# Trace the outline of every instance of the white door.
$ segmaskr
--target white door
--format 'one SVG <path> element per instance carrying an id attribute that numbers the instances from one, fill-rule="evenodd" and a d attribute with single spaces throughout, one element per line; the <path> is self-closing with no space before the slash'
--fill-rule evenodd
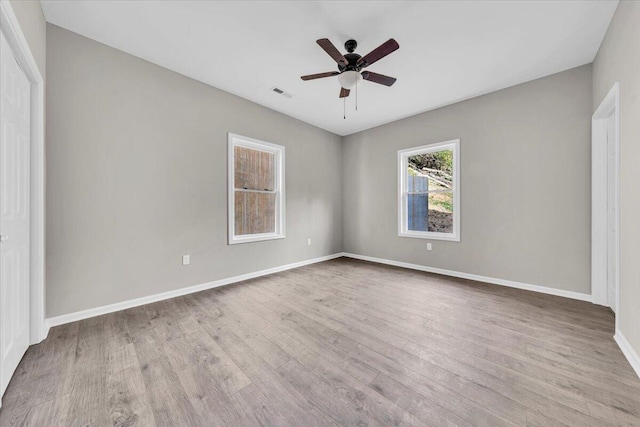
<path id="1" fill-rule="evenodd" d="M 29 261 L 30 257 L 29 238 L 29 212 L 30 118 L 30 84 L 26 76 L 18 65 L 4 36 L 0 32 L 0 237 L 0 398 L 4 392 L 17 366 L 29 345 Z"/>
<path id="2" fill-rule="evenodd" d="M 618 199 L 616 182 L 617 168 L 617 160 L 615 139 L 615 117 L 612 115 L 606 119 L 607 137 L 607 304 L 614 312 L 617 312 L 617 269 L 618 256 L 617 217 L 618 213 L 617 211 Z"/>

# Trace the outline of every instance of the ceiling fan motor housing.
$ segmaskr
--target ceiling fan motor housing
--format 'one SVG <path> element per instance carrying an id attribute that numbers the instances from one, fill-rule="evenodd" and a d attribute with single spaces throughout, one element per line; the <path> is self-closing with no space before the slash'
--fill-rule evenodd
<path id="1" fill-rule="evenodd" d="M 346 65 L 341 64 L 343 63 L 338 63 L 338 68 L 341 72 L 346 71 L 359 71 L 362 67 L 357 64 L 358 61 L 361 57 L 361 55 L 354 53 L 348 53 L 343 56 L 347 61 Z"/>
<path id="2" fill-rule="evenodd" d="M 347 60 L 347 64 L 338 63 L 338 68 L 340 72 L 349 71 L 360 71 L 361 67 L 357 65 L 357 61 L 362 57 L 359 54 L 353 53 L 357 46 L 357 42 L 353 39 L 349 39 L 344 45 L 348 53 L 343 56 Z"/>

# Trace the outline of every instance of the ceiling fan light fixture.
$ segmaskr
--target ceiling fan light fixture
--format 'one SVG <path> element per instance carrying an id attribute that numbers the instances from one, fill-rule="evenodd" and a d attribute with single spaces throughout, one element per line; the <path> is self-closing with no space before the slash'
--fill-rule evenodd
<path id="1" fill-rule="evenodd" d="M 338 77 L 338 81 L 342 88 L 350 90 L 354 89 L 357 86 L 363 81 L 363 77 L 359 72 L 355 71 L 343 71 Z"/>

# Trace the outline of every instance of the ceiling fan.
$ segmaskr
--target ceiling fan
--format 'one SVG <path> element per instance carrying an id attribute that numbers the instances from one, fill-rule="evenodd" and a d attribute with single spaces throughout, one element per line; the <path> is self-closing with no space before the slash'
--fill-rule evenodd
<path id="1" fill-rule="evenodd" d="M 399 48 L 398 43 L 392 38 L 364 56 L 354 53 L 358 43 L 353 39 L 346 41 L 344 46 L 348 53 L 343 55 L 339 51 L 327 38 L 317 40 L 317 44 L 335 60 L 339 71 L 334 71 L 309 75 L 301 76 L 304 81 L 327 77 L 338 76 L 338 80 L 341 86 L 339 98 L 345 98 L 349 96 L 350 91 L 356 87 L 364 80 L 388 86 L 392 86 L 396 82 L 396 78 L 391 77 L 365 70 L 361 71 L 363 69 L 388 55 Z"/>

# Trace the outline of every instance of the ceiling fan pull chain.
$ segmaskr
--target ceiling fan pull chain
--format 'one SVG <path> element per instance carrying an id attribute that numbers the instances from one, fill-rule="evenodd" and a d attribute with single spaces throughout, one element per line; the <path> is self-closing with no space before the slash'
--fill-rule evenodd
<path id="1" fill-rule="evenodd" d="M 355 110 L 356 112 L 358 108 L 358 85 L 356 85 L 355 90 L 356 88 Z"/>
<path id="2" fill-rule="evenodd" d="M 346 119 L 346 97 L 343 97 L 343 119 Z"/>

